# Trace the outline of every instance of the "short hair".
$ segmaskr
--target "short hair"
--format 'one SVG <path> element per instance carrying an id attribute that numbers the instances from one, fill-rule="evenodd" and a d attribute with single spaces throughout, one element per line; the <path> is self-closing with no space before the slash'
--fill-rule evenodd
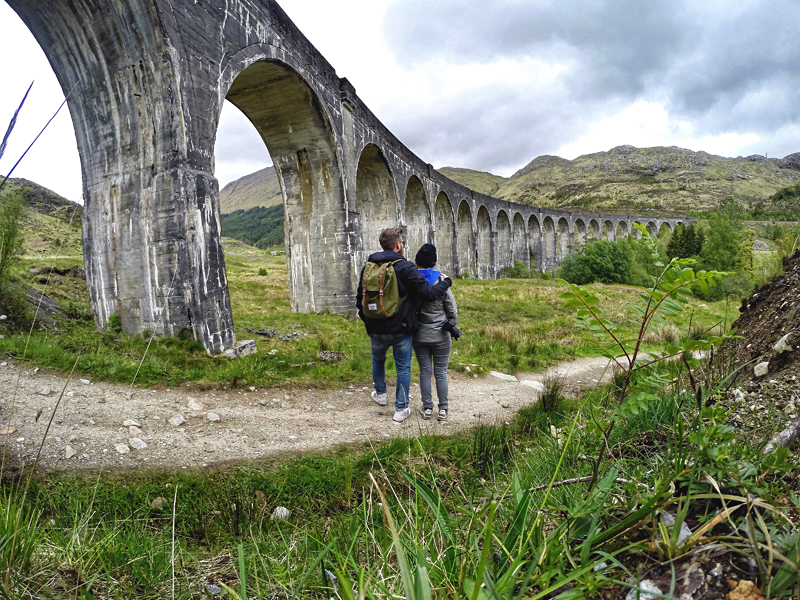
<path id="1" fill-rule="evenodd" d="M 379 242 L 384 251 L 393 251 L 397 243 L 403 240 L 403 230 L 399 227 L 394 227 L 388 228 L 382 230 L 379 237 Z"/>

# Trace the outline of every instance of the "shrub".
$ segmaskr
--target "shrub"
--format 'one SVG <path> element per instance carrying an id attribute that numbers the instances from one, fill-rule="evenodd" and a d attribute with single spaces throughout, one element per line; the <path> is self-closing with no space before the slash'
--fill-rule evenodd
<path id="1" fill-rule="evenodd" d="M 22 201 L 20 197 L 12 197 L 4 203 L 0 210 L 0 279 L 7 275 L 8 269 L 17 257 L 22 253 L 23 243 L 22 231 L 20 229 L 19 223 L 22 210 Z"/>
<path id="2" fill-rule="evenodd" d="M 268 273 L 266 268 L 260 268 L 258 271 L 258 275 L 261 276 L 266 276 Z"/>
<path id="3" fill-rule="evenodd" d="M 520 261 L 515 259 L 514 266 L 508 266 L 501 269 L 500 274 L 500 278 L 509 278 L 526 279 L 531 277 L 531 271 L 529 267 Z"/>
<path id="4" fill-rule="evenodd" d="M 571 254 L 565 257 L 556 273 L 558 277 L 572 283 L 581 285 L 597 281 L 604 283 L 624 283 L 628 281 L 630 269 L 630 260 L 627 252 L 615 242 L 603 240 L 587 245 L 583 254 Z"/>

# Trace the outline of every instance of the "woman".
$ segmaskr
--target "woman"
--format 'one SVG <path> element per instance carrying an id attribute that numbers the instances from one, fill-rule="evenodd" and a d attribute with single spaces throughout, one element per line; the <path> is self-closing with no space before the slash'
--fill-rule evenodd
<path id="1" fill-rule="evenodd" d="M 420 328 L 413 338 L 413 347 L 420 370 L 420 383 L 422 402 L 420 413 L 425 420 L 431 419 L 433 411 L 431 377 L 432 371 L 435 378 L 438 401 L 438 420 L 443 421 L 447 418 L 448 408 L 448 381 L 447 372 L 452 342 L 450 333 L 443 327 L 452 319 L 453 326 L 457 324 L 457 307 L 452 290 L 448 289 L 443 299 L 421 303 L 417 310 Z M 431 286 L 447 277 L 434 268 L 437 261 L 436 246 L 426 243 L 420 249 L 415 258 L 415 264 Z"/>

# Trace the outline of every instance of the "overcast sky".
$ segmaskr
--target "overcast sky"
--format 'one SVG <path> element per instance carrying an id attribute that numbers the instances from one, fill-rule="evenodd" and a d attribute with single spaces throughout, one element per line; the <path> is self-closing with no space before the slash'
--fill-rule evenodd
<path id="1" fill-rule="evenodd" d="M 438 166 L 459 166 L 508 176 L 542 153 L 571 158 L 625 144 L 637 146 L 674 145 L 724 156 L 759 154 L 780 157 L 800 151 L 800 6 L 798 0 L 749 1 L 615 0 L 484 0 L 393 0 L 278 0 L 283 8 L 338 72 L 352 82 L 361 98 L 394 134 L 424 160 Z M 0 55 L 3 59 L 3 84 L 0 99 L 0 127 L 3 131 L 31 80 L 36 81 L 0 168 L 4 176 L 64 97 L 41 50 L 13 11 L 0 0 Z M 80 169 L 69 113 L 64 109 L 13 175 L 36 181 L 75 201 L 82 196 Z M 229 104 L 223 111 L 216 151 L 217 176 L 221 185 L 271 163 L 253 127 Z"/>

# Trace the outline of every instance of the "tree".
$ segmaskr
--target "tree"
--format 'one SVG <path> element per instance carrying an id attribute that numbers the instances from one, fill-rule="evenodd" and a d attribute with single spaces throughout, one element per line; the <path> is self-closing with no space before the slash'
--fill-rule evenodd
<path id="1" fill-rule="evenodd" d="M 674 229 L 666 248 L 666 253 L 669 259 L 676 258 L 681 258 L 683 244 L 683 240 L 685 229 L 683 225 L 679 223 Z"/>
<path id="2" fill-rule="evenodd" d="M 23 237 L 19 226 L 19 222 L 22 210 L 22 202 L 20 197 L 10 197 L 0 208 L 0 279 L 7 275 L 7 270 L 18 256 L 22 253 L 23 243 Z"/>
<path id="3" fill-rule="evenodd" d="M 730 221 L 730 224 L 735 231 L 738 231 L 742 229 L 745 217 L 745 210 L 743 205 L 733 196 L 727 196 L 719 203 L 719 212 L 727 215 Z"/>
<path id="4" fill-rule="evenodd" d="M 587 265 L 595 280 L 604 283 L 622 283 L 627 282 L 629 273 L 630 261 L 626 251 L 614 242 L 605 240 L 588 245 L 584 253 Z"/>
<path id="5" fill-rule="evenodd" d="M 701 263 L 704 269 L 722 271 L 734 271 L 739 253 L 739 237 L 731 224 L 729 216 L 723 212 L 714 212 L 709 219 L 709 225 L 701 253 Z"/>

